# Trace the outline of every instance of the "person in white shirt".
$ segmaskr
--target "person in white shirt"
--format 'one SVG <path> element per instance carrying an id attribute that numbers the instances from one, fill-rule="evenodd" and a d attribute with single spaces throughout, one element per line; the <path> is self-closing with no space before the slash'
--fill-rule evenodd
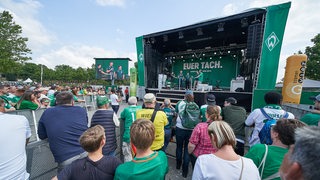
<path id="1" fill-rule="evenodd" d="M 1 146 L 0 151 L 0 179 L 14 179 L 25 180 L 29 179 L 29 174 L 26 170 L 26 164 L 27 158 L 25 149 L 31 135 L 31 131 L 28 120 L 23 116 L 17 115 L 13 115 L 2 113 L 5 111 L 4 106 L 4 101 L 0 98 L 0 142 Z"/>
<path id="2" fill-rule="evenodd" d="M 208 131 L 211 142 L 214 148 L 218 149 L 218 151 L 212 154 L 208 154 L 200 155 L 197 160 L 194 169 L 192 179 L 195 180 L 200 180 L 204 179 L 217 180 L 224 179 L 231 180 L 246 179 L 255 180 L 260 179 L 259 172 L 252 160 L 241 156 L 235 153 L 234 149 L 236 145 L 236 138 L 234 133 L 232 129 L 229 124 L 223 121 L 214 121 L 208 126 Z"/>
<path id="3" fill-rule="evenodd" d="M 111 101 L 111 106 L 114 112 L 117 114 L 117 113 L 119 109 L 119 102 L 121 102 L 121 100 L 118 96 L 118 95 L 115 94 L 115 90 L 113 89 L 111 89 L 111 93 L 110 97 Z"/>
<path id="4" fill-rule="evenodd" d="M 264 97 L 265 102 L 266 104 L 267 105 L 263 107 L 263 109 L 271 118 L 278 119 L 284 118 L 284 117 L 288 112 L 288 117 L 285 118 L 289 119 L 293 119 L 296 117 L 291 113 L 286 111 L 281 108 L 282 96 L 281 94 L 275 91 L 271 91 L 267 93 L 266 93 Z M 260 108 L 257 108 L 249 114 L 249 115 L 245 121 L 245 126 L 250 127 L 254 126 L 254 128 L 252 134 L 248 139 L 250 147 L 258 143 L 260 143 L 259 134 L 264 125 L 264 120 L 268 119 L 263 114 Z"/>

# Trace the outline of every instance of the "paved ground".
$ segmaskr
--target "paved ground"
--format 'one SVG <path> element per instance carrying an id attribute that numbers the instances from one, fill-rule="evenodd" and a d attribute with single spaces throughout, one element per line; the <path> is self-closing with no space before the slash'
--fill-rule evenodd
<path id="1" fill-rule="evenodd" d="M 168 161 L 169 167 L 169 171 L 166 177 L 166 180 L 171 180 L 186 179 L 186 180 L 190 179 L 191 180 L 192 178 L 192 167 L 190 162 L 189 169 L 188 177 L 183 179 L 182 175 L 182 171 L 181 169 L 179 170 L 176 169 L 176 160 L 175 156 L 176 144 L 175 142 L 170 142 L 167 148 Z M 120 114 L 123 110 L 124 108 L 128 106 L 125 102 L 122 102 L 119 108 L 118 114 L 116 115 L 120 116 Z M 88 116 L 90 120 L 92 116 L 94 112 L 94 111 L 89 111 Z M 139 100 L 138 105 L 142 105 L 143 102 Z"/>

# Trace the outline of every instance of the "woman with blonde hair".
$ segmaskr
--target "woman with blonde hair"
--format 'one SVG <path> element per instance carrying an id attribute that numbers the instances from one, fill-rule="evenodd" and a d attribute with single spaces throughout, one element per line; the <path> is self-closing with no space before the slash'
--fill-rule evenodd
<path id="1" fill-rule="evenodd" d="M 197 159 L 197 157 L 203 154 L 208 154 L 213 153 L 217 151 L 217 149 L 212 146 L 209 135 L 208 134 L 208 126 L 214 121 L 220 120 L 222 119 L 220 115 L 220 109 L 218 106 L 214 105 L 209 105 L 206 110 L 206 114 L 205 114 L 207 121 L 205 122 L 200 123 L 194 128 L 190 138 L 189 141 L 188 148 L 188 152 L 190 156 L 190 160 L 193 168 Z"/>
<path id="2" fill-rule="evenodd" d="M 223 121 L 213 121 L 208 128 L 208 133 L 212 144 L 214 148 L 218 149 L 217 152 L 211 154 L 207 154 L 199 156 L 196 162 L 193 173 L 192 180 L 209 179 L 226 179 L 230 180 L 247 179 L 253 180 L 260 179 L 258 170 L 252 160 L 241 156 L 237 155 L 234 150 L 236 143 L 236 138 L 234 133 L 232 129 L 229 124 Z"/>

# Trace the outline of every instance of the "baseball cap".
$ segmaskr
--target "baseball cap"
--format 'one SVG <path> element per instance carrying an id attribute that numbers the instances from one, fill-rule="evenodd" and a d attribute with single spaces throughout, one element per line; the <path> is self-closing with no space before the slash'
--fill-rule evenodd
<path id="1" fill-rule="evenodd" d="M 190 94 L 193 95 L 193 91 L 189 90 L 187 90 L 185 94 L 186 95 Z"/>
<path id="2" fill-rule="evenodd" d="M 212 94 L 207 94 L 207 101 L 210 102 L 215 102 L 215 96 Z"/>
<path id="3" fill-rule="evenodd" d="M 147 103 L 151 103 L 155 101 L 156 99 L 155 95 L 152 93 L 149 93 L 145 94 L 145 95 L 143 99 L 144 102 Z"/>
<path id="4" fill-rule="evenodd" d="M 97 99 L 97 105 L 98 107 L 102 106 L 111 102 L 106 96 L 98 96 Z"/>
<path id="5" fill-rule="evenodd" d="M 229 102 L 229 103 L 234 105 L 237 104 L 237 100 L 233 97 L 227 97 L 229 98 L 225 99 L 225 101 Z"/>
<path id="6" fill-rule="evenodd" d="M 318 96 L 311 96 L 310 99 L 315 101 L 315 100 L 320 102 L 320 94 L 316 95 Z"/>

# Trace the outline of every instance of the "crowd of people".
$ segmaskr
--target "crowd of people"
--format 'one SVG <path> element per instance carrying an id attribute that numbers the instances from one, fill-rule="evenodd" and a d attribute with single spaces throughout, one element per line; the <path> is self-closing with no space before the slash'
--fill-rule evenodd
<path id="1" fill-rule="evenodd" d="M 192 179 L 317 179 L 320 175 L 319 167 L 320 161 L 317 154 L 320 149 L 320 130 L 318 126 L 320 121 L 320 95 L 313 97 L 315 110 L 298 120 L 293 114 L 282 109 L 281 105 L 282 97 L 278 92 L 271 91 L 265 94 L 264 98 L 266 106 L 254 110 L 247 116 L 245 109 L 237 105 L 237 99 L 230 97 L 226 98 L 222 108 L 216 104 L 216 99 L 213 93 L 206 94 L 206 104 L 199 107 L 194 101 L 194 96 L 192 90 L 187 90 L 184 99 L 180 101 L 173 107 L 169 98 L 165 99 L 162 104 L 158 103 L 154 94 L 150 93 L 145 94 L 142 107 L 138 105 L 137 98 L 132 96 L 127 98 L 128 105 L 119 112 L 119 105 L 124 103 L 114 89 L 110 89 L 110 94 L 97 93 L 96 101 L 97 109 L 90 120 L 85 109 L 79 106 L 74 106 L 75 102 L 82 100 L 75 98 L 81 93 L 93 93 L 93 90 L 74 87 L 53 87 L 49 88 L 39 87 L 33 87 L 25 88 L 0 85 L 0 143 L 5 145 L 0 148 L 2 152 L 0 156 L 0 179 L 28 179 L 30 175 L 26 171 L 26 156 L 25 147 L 31 135 L 30 127 L 27 119 L 23 116 L 6 114 L 6 112 L 18 109 L 37 109 L 43 106 L 47 108 L 43 113 L 38 123 L 37 134 L 40 139 L 47 139 L 54 158 L 58 165 L 57 175 L 52 179 L 164 179 L 169 170 L 166 152 L 169 143 L 176 140 L 176 169 L 182 169 L 180 178 L 186 178 L 192 168 Z M 116 129 L 120 125 L 120 142 L 116 139 Z M 119 144 L 122 157 L 116 157 L 116 151 Z M 6 138 L 7 134 L 15 133 L 14 139 Z M 254 129 L 249 135 L 245 133 L 248 129 Z M 250 147 L 248 151 L 244 148 L 247 142 Z"/>

